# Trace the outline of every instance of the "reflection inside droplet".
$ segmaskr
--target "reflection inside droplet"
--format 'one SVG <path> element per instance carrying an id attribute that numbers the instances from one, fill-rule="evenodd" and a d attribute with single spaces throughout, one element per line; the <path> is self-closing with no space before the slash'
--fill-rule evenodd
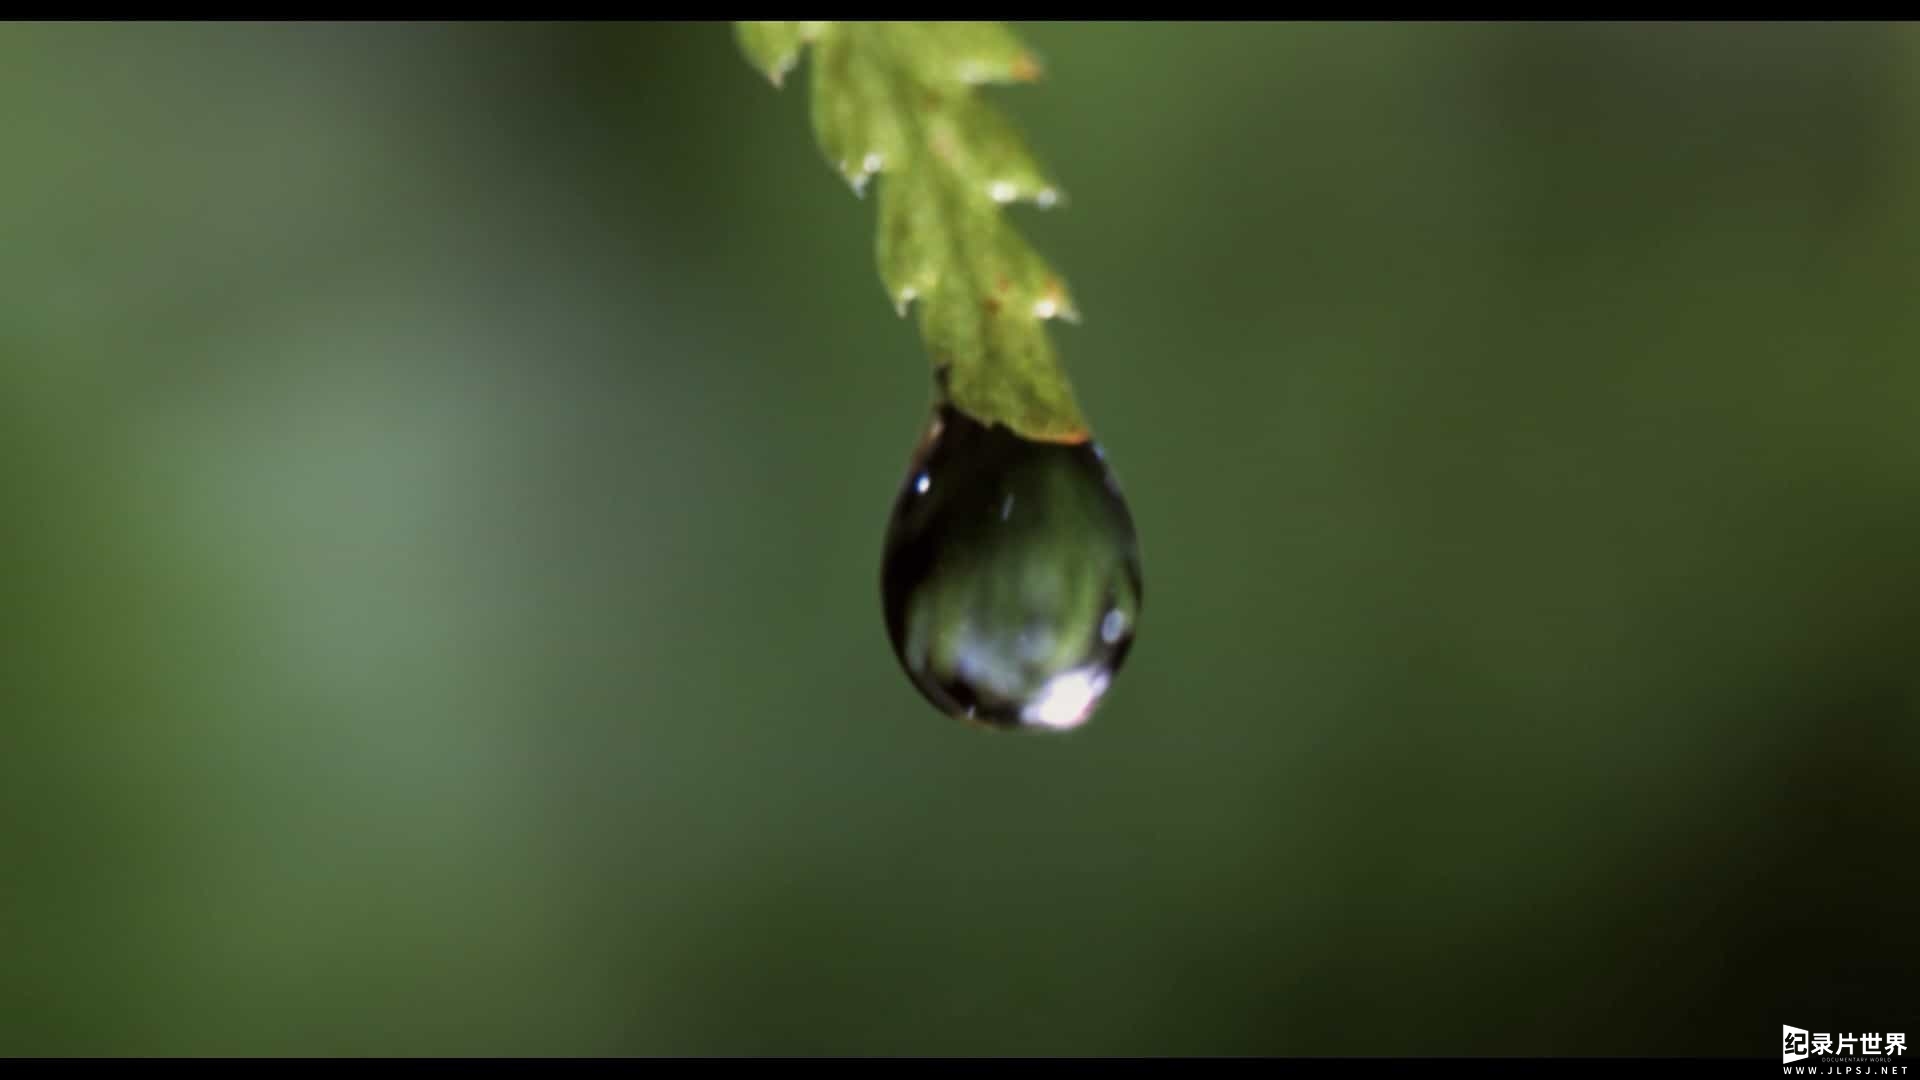
<path id="1" fill-rule="evenodd" d="M 1026 723 L 1058 730 L 1074 728 L 1086 720 L 1110 681 L 1110 672 L 1095 668 L 1069 670 L 1056 676 L 1044 685 L 1034 700 L 1022 709 L 1022 718 Z"/>
<path id="2" fill-rule="evenodd" d="M 1095 712 L 1131 648 L 1144 596 L 1134 524 L 1111 470 L 1095 444 L 1034 443 L 945 407 L 934 416 L 916 452 L 889 525 L 881 573 L 887 632 L 900 663 L 921 693 L 943 713 L 996 727 L 1066 731 L 1082 724 Z"/>

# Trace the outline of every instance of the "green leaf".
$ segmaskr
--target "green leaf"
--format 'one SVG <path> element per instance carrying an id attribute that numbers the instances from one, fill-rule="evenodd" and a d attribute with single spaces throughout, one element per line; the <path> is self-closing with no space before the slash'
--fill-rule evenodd
<path id="1" fill-rule="evenodd" d="M 1049 208 L 1063 203 L 1061 187 L 1032 152 L 1011 119 L 979 94 L 983 86 L 1034 81 L 1041 73 L 1040 61 L 1001 23 L 760 23 L 736 23 L 737 38 L 748 60 L 778 87 L 811 44 L 810 117 L 818 146 L 831 167 L 862 197 L 877 182 L 876 262 L 882 286 L 901 315 L 917 307 L 919 328 L 943 401 L 985 423 L 1005 425 L 1028 439 L 1080 442 L 1090 435 L 1046 323 L 1053 318 L 1078 319 L 1066 282 L 1007 218 L 1007 205 L 1018 201 Z"/>
<path id="2" fill-rule="evenodd" d="M 777 87 L 783 84 L 785 76 L 798 61 L 802 49 L 826 24 L 817 22 L 738 22 L 736 26 L 736 34 L 741 47 L 749 59 Z"/>

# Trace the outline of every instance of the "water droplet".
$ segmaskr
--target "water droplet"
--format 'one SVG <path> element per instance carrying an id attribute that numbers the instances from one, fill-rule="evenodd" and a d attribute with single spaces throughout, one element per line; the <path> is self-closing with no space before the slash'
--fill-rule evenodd
<path id="1" fill-rule="evenodd" d="M 923 696 L 946 715 L 1001 729 L 1066 730 L 1086 723 L 1108 692 L 1131 647 L 1144 598 L 1136 529 L 1116 479 L 1096 443 L 1069 445 L 1028 441 L 999 426 L 987 427 L 948 407 L 937 410 L 915 451 L 887 530 L 881 577 L 885 622 L 897 659 Z"/>

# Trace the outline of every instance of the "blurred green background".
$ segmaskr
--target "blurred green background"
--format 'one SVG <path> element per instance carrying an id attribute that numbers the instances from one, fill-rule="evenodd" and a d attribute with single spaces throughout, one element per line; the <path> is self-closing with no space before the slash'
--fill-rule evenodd
<path id="1" fill-rule="evenodd" d="M 1772 1054 L 1775 1024 L 1848 1031 L 1913 1028 L 1920 799 L 1920 28 L 1866 24 L 1033 24 L 1046 81 L 996 93 L 1064 181 L 1071 204 L 1018 219 L 1073 284 L 1086 321 L 1056 334 L 1143 531 L 1147 603 L 1135 651 L 1094 723 L 1068 738 L 989 736 L 932 714 L 896 668 L 879 617 L 880 531 L 927 404 L 928 370 L 911 322 L 894 318 L 872 265 L 874 219 L 813 148 L 802 92 L 773 90 L 738 54 L 728 25 L 20 24 L 0 28 L 0 708 L 0 1053 L 25 1054 Z"/>

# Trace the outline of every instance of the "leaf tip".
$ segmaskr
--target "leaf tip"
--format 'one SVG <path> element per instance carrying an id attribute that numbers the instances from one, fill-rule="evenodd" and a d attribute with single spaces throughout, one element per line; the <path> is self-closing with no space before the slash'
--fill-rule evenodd
<path id="1" fill-rule="evenodd" d="M 1034 83 L 1044 77 L 1044 66 L 1032 53 L 1023 51 L 1009 58 L 989 57 L 985 59 L 964 59 L 959 62 L 952 74 L 962 85 L 974 87 L 1003 82 Z"/>
<path id="2" fill-rule="evenodd" d="M 1020 201 L 1024 196 L 1040 209 L 1051 209 L 1064 204 L 1064 195 L 1058 188 L 1051 186 L 1042 186 L 1023 192 L 1021 183 L 1010 180 L 995 180 L 986 184 L 986 193 L 995 204 L 1006 205 Z"/>
<path id="3" fill-rule="evenodd" d="M 872 178 L 883 170 L 885 162 L 884 155 L 877 151 L 869 151 L 863 155 L 857 166 L 843 158 L 837 164 L 838 170 L 851 187 L 857 197 L 864 197 L 865 190 Z"/>
<path id="4" fill-rule="evenodd" d="M 751 65 L 777 89 L 781 87 L 788 72 L 798 61 L 803 44 L 793 24 L 776 22 L 742 21 L 734 23 L 735 41 Z"/>
<path id="5" fill-rule="evenodd" d="M 1046 320 L 1057 318 L 1070 324 L 1078 324 L 1080 320 L 1079 312 L 1059 281 L 1048 282 L 1042 293 L 1034 302 L 1033 313 L 1037 319 Z"/>

